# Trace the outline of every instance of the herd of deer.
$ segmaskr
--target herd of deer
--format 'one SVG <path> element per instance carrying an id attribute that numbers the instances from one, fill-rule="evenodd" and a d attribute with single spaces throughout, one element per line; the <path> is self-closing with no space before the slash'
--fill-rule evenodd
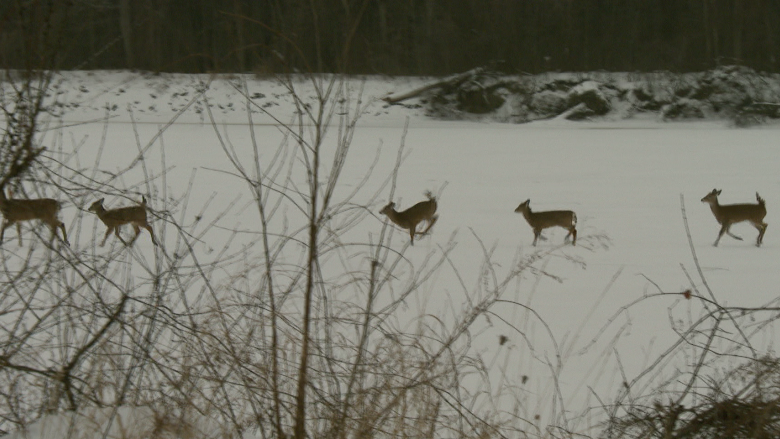
<path id="1" fill-rule="evenodd" d="M 726 234 L 738 240 L 742 238 L 729 232 L 731 225 L 745 221 L 750 222 L 759 232 L 756 242 L 756 246 L 761 246 L 767 225 L 763 220 L 766 214 L 765 200 L 756 193 L 757 204 L 739 204 L 721 205 L 718 200 L 721 190 L 714 189 L 700 200 L 704 203 L 708 203 L 721 228 L 717 238 L 713 245 L 717 246 L 722 236 Z M 395 210 L 395 203 L 391 202 L 379 212 L 385 215 L 394 223 L 403 229 L 408 229 L 413 246 L 415 235 L 425 235 L 439 218 L 435 213 L 438 205 L 435 198 L 430 192 L 426 192 L 428 200 L 420 202 L 406 210 L 399 212 Z M 555 227 L 561 227 L 569 231 L 564 240 L 568 241 L 571 236 L 572 245 L 576 245 L 577 232 L 576 228 L 577 220 L 576 214 L 570 210 L 559 210 L 534 212 L 530 209 L 530 199 L 520 204 L 513 212 L 522 214 L 533 230 L 534 238 L 532 245 L 536 246 L 538 239 L 547 240 L 541 234 L 544 229 Z M 421 232 L 416 232 L 417 224 L 427 221 L 427 227 Z"/>
<path id="2" fill-rule="evenodd" d="M 2 243 L 5 230 L 16 223 L 19 245 L 22 246 L 20 221 L 40 220 L 49 226 L 52 232 L 52 238 L 57 235 L 57 228 L 61 229 L 64 243 L 69 244 L 64 224 L 58 217 L 61 206 L 58 201 L 50 198 L 38 199 L 18 199 L 6 197 L 5 191 L 0 188 L 0 211 L 4 218 L 0 234 L 0 243 Z M 153 245 L 158 245 L 151 227 L 148 223 L 146 199 L 142 197 L 141 205 L 105 210 L 102 199 L 95 201 L 88 210 L 95 213 L 108 228 L 101 244 L 103 246 L 112 231 L 122 243 L 129 247 L 136 240 L 142 227 L 149 231 Z M 721 205 L 718 200 L 721 190 L 714 189 L 700 200 L 709 204 L 713 213 L 721 228 L 713 246 L 717 246 L 722 236 L 726 234 L 738 240 L 743 240 L 730 232 L 731 225 L 745 221 L 750 222 L 759 232 L 756 242 L 757 247 L 761 245 L 767 226 L 763 220 L 766 214 L 765 200 L 756 193 L 757 204 L 739 204 Z M 436 198 L 429 192 L 425 192 L 428 200 L 420 202 L 403 211 L 396 211 L 394 201 L 387 204 L 380 212 L 398 226 L 409 231 L 412 246 L 416 235 L 425 235 L 438 220 Z M 515 213 L 521 213 L 533 230 L 534 238 L 532 245 L 536 246 L 538 239 L 547 240 L 541 234 L 544 229 L 555 227 L 562 227 L 568 231 L 564 241 L 571 239 L 572 245 L 576 245 L 577 232 L 576 228 L 577 216 L 572 210 L 558 210 L 533 212 L 530 207 L 530 200 L 526 200 L 515 209 Z M 136 234 L 129 243 L 122 238 L 119 232 L 120 227 L 126 224 L 132 225 Z M 417 225 L 427 222 L 427 227 L 421 231 L 417 232 Z"/>
<path id="3" fill-rule="evenodd" d="M 64 223 L 57 218 L 61 207 L 60 202 L 51 198 L 35 199 L 18 199 L 6 197 L 5 191 L 0 188 L 0 211 L 4 219 L 0 233 L 0 243 L 2 243 L 5 231 L 10 226 L 16 224 L 19 245 L 22 246 L 20 223 L 26 221 L 39 220 L 48 225 L 52 232 L 52 240 L 57 234 L 57 228 L 61 229 L 63 240 L 66 244 L 69 244 Z M 111 232 L 114 232 L 118 239 L 125 245 L 131 245 L 137 238 L 142 227 L 149 231 L 153 244 L 158 245 L 152 229 L 147 220 L 146 200 L 143 196 L 141 205 L 107 210 L 103 207 L 103 199 L 94 202 L 88 210 L 95 213 L 107 227 L 107 231 L 101 244 L 103 246 Z M 127 223 L 133 226 L 136 233 L 130 243 L 126 242 L 119 233 L 119 228 Z"/>

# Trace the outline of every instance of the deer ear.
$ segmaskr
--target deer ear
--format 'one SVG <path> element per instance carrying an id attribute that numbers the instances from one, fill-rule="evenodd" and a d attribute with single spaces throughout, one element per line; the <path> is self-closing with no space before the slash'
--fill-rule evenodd
<path id="1" fill-rule="evenodd" d="M 717 190 L 717 195 L 720 195 L 722 191 L 723 190 Z"/>

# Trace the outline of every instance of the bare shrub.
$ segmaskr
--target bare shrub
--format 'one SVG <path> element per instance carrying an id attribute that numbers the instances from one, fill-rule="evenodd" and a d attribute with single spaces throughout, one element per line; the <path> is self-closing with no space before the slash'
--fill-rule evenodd
<path id="1" fill-rule="evenodd" d="M 773 329 L 774 317 L 761 317 L 774 315 L 779 308 L 771 306 L 753 308 L 721 305 L 709 285 L 699 263 L 688 225 L 684 201 L 681 195 L 681 209 L 690 248 L 701 288 L 696 285 L 686 271 L 692 286 L 681 292 L 663 292 L 657 284 L 658 295 L 700 301 L 705 312 L 686 327 L 673 327 L 680 338 L 633 379 L 627 380 L 612 402 L 603 406 L 609 416 L 605 423 L 604 436 L 611 438 L 704 438 L 720 437 L 741 438 L 764 438 L 777 437 L 780 432 L 780 386 L 780 361 L 772 355 L 761 355 L 753 345 L 753 339 Z M 672 371 L 661 369 L 682 358 L 684 366 Z M 637 305 L 656 294 L 637 301 L 624 309 Z"/>

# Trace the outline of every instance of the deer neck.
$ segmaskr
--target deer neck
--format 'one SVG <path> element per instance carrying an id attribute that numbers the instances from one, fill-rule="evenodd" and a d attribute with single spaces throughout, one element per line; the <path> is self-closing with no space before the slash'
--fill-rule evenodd
<path id="1" fill-rule="evenodd" d="M 721 206 L 717 200 L 713 201 L 709 202 L 711 210 L 713 214 L 720 223 L 721 220 L 722 213 Z"/>
<path id="2" fill-rule="evenodd" d="M 93 208 L 90 208 L 90 212 L 91 211 L 97 215 L 98 217 L 102 217 L 105 214 L 106 210 L 102 205 L 100 205 Z"/>
<path id="3" fill-rule="evenodd" d="M 387 215 L 393 222 L 398 223 L 400 222 L 399 212 L 393 208 L 390 208 L 386 213 Z"/>
<path id="4" fill-rule="evenodd" d="M 532 221 L 533 221 L 533 212 L 532 212 L 530 207 L 527 207 L 521 211 L 524 217 L 529 223 Z"/>
<path id="5" fill-rule="evenodd" d="M 386 214 L 391 221 L 396 224 L 400 226 L 404 225 L 406 221 L 404 220 L 402 216 L 400 216 L 398 211 L 393 208 L 391 208 L 386 211 Z"/>

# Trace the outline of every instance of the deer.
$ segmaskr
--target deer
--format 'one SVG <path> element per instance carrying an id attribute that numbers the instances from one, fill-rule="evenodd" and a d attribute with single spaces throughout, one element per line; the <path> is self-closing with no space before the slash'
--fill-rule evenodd
<path id="1" fill-rule="evenodd" d="M 58 215 L 61 208 L 60 202 L 54 199 L 49 198 L 33 199 L 15 199 L 11 193 L 9 197 L 6 197 L 5 191 L 0 185 L 0 211 L 5 219 L 0 230 L 0 243 L 2 243 L 5 231 L 10 226 L 16 224 L 19 246 L 22 246 L 21 229 L 20 222 L 35 220 L 39 220 L 48 225 L 52 232 L 52 239 L 57 236 L 57 228 L 61 229 L 64 244 L 69 245 L 66 230 L 63 222 L 59 220 Z"/>
<path id="2" fill-rule="evenodd" d="M 107 230 L 103 240 L 100 246 L 104 246 L 109 235 L 113 232 L 120 241 L 126 246 L 132 245 L 139 236 L 141 227 L 145 228 L 149 232 L 154 246 L 158 245 L 152 229 L 147 220 L 146 198 L 142 196 L 142 201 L 140 205 L 107 210 L 103 206 L 104 199 L 102 198 L 92 203 L 88 210 L 95 213 L 102 222 L 107 226 Z M 126 224 L 131 224 L 135 231 L 135 235 L 129 244 L 122 238 L 119 232 L 120 227 Z"/>
<path id="3" fill-rule="evenodd" d="M 711 192 L 701 199 L 702 203 L 709 203 L 712 212 L 719 224 L 721 224 L 721 229 L 713 245 L 717 247 L 722 236 L 726 234 L 735 239 L 742 241 L 743 239 L 739 236 L 732 234 L 729 229 L 734 224 L 745 221 L 749 222 L 757 229 L 759 233 L 756 240 L 756 246 L 761 246 L 765 232 L 768 225 L 763 220 L 766 214 L 765 200 L 756 191 L 756 196 L 757 204 L 737 204 L 721 205 L 718 200 L 718 196 L 721 194 L 722 190 L 713 189 Z"/>
<path id="4" fill-rule="evenodd" d="M 567 241 L 569 237 L 572 237 L 572 245 L 576 245 L 577 232 L 576 228 L 577 218 L 576 214 L 570 210 L 560 210 L 533 212 L 530 207 L 530 199 L 528 199 L 516 208 L 513 212 L 523 214 L 526 220 L 533 230 L 534 238 L 532 245 L 536 246 L 538 239 L 547 240 L 540 235 L 544 229 L 554 227 L 561 227 L 569 231 L 563 241 Z"/>
<path id="5" fill-rule="evenodd" d="M 437 201 L 430 191 L 425 193 L 428 200 L 420 202 L 405 210 L 400 212 L 395 210 L 395 203 L 391 202 L 381 209 L 379 214 L 384 214 L 394 223 L 403 229 L 408 229 L 410 235 L 411 245 L 414 245 L 414 235 L 425 235 L 437 221 L 438 217 L 435 213 L 437 209 Z M 424 221 L 427 222 L 427 227 L 421 232 L 416 231 L 417 225 Z"/>

